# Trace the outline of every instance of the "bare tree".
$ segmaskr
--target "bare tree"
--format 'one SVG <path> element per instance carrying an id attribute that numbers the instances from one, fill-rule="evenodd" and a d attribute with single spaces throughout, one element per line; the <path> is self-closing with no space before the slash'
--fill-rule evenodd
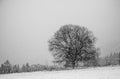
<path id="1" fill-rule="evenodd" d="M 94 60 L 98 54 L 97 55 L 96 49 L 94 45 L 96 39 L 91 31 L 90 32 L 87 28 L 83 27 L 78 26 L 80 25 L 76 25 L 68 24 L 70 25 L 65 25 L 58 30 L 54 35 L 54 37 L 49 40 L 49 50 L 53 52 L 54 53 L 52 53 L 55 58 L 55 62 L 60 63 L 64 63 L 64 66 L 68 67 L 69 66 L 73 68 L 79 63 L 77 62 L 87 62 L 87 61 L 92 59 Z"/>

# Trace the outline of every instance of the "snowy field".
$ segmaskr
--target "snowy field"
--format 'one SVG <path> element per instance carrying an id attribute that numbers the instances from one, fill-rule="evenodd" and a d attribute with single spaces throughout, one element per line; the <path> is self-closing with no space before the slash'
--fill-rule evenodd
<path id="1" fill-rule="evenodd" d="M 44 71 L 40 72 L 42 71 L 36 72 L 22 73 L 6 74 L 3 75 L 3 74 L 0 75 L 0 79 L 120 79 L 120 67 L 118 66 L 116 67 L 110 67 L 94 68 L 82 69 L 76 70 L 78 69 L 74 70 L 70 70 L 56 71 Z"/>

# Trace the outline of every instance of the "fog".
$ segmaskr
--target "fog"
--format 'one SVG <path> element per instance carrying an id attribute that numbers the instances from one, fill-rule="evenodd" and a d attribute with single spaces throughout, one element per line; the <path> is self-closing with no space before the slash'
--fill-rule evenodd
<path id="1" fill-rule="evenodd" d="M 16 64 L 22 64 L 28 62 L 31 64 L 51 64 L 52 57 L 51 54 L 48 49 L 48 41 L 60 27 L 66 24 L 75 24 L 84 26 L 91 30 L 97 38 L 96 45 L 98 47 L 101 49 L 101 56 L 104 56 L 112 52 L 119 51 L 120 47 L 120 1 L 118 0 L 0 0 L 0 64 L 4 62 L 4 61 L 8 59 L 11 63 Z"/>

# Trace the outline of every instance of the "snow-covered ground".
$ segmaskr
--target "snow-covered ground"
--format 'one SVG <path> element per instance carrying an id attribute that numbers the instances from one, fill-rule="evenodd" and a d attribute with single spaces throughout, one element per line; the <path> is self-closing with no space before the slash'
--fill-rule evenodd
<path id="1" fill-rule="evenodd" d="M 40 72 L 42 71 L 37 72 L 21 73 L 8 74 L 0 75 L 0 79 L 120 79 L 120 67 L 118 66 L 116 67 L 110 67 L 94 68 L 82 69 L 76 70 L 78 69 L 74 70 L 70 70 L 56 71 L 44 71 Z"/>

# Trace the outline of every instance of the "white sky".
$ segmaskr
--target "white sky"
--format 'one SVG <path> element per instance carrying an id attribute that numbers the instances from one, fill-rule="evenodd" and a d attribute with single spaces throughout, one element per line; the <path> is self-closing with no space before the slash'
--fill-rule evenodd
<path id="1" fill-rule="evenodd" d="M 6 59 L 10 60 L 11 63 L 16 64 L 22 64 L 28 62 L 31 64 L 37 63 L 42 64 L 49 64 L 52 58 L 51 54 L 48 50 L 48 41 L 59 28 L 61 26 L 67 24 L 75 24 L 84 26 L 91 30 L 97 38 L 98 39 L 96 45 L 98 47 L 100 47 L 101 51 L 101 55 L 105 55 L 110 53 L 114 51 L 119 51 L 120 47 L 120 0 L 0 0 L 0 63 L 3 63 Z"/>

